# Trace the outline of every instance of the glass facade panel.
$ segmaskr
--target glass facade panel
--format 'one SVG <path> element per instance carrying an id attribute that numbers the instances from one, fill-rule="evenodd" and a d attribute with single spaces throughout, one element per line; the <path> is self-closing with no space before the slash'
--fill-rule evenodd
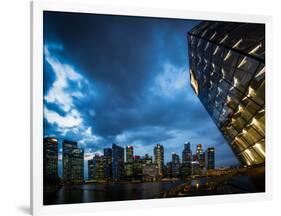
<path id="1" fill-rule="evenodd" d="M 265 159 L 265 149 L 264 145 L 265 131 L 265 115 L 264 111 L 265 97 L 265 75 L 264 52 L 264 25 L 244 23 L 220 22 L 202 22 L 189 33 L 190 54 L 189 58 L 191 70 L 194 70 L 194 76 L 199 85 L 198 96 L 217 126 L 221 131 L 223 135 L 242 164 L 249 165 L 264 163 Z"/>

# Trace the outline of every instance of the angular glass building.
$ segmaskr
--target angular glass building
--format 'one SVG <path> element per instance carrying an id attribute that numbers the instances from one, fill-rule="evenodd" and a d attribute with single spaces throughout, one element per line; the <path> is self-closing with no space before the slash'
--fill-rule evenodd
<path id="1" fill-rule="evenodd" d="M 251 166 L 265 163 L 265 25 L 261 24 L 204 21 L 191 30 L 188 34 L 190 77 L 190 82 L 193 89 L 223 135 L 237 157 L 243 165 Z"/>

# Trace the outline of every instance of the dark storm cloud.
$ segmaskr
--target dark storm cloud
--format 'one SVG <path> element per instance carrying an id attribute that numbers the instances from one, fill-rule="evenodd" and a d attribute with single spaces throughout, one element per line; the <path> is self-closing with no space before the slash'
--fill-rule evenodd
<path id="1" fill-rule="evenodd" d="M 53 59 L 55 70 L 46 62 L 44 67 L 46 87 L 45 96 L 50 92 L 58 92 L 58 95 L 46 97 L 49 101 L 45 101 L 45 114 L 49 117 L 48 134 L 57 134 L 63 137 L 79 140 L 81 144 L 88 151 L 99 151 L 115 142 L 123 145 L 134 144 L 137 154 L 142 154 L 148 150 L 151 155 L 153 146 L 160 141 L 165 147 L 165 157 L 169 158 L 172 151 L 180 154 L 185 141 L 192 141 L 193 147 L 198 143 L 202 143 L 204 147 L 215 146 L 226 152 L 232 153 L 213 122 L 196 96 L 190 86 L 188 74 L 187 31 L 200 22 L 187 20 L 145 18 L 137 17 L 92 15 L 85 14 L 45 12 L 44 17 L 44 45 L 49 48 L 50 55 Z M 59 80 L 67 86 L 62 89 L 51 84 Z M 71 78 L 61 75 L 61 70 L 65 71 L 65 67 Z M 228 163 L 237 163 L 232 154 Z M 50 101 L 53 96 L 58 102 Z M 66 97 L 69 102 L 61 99 Z"/>

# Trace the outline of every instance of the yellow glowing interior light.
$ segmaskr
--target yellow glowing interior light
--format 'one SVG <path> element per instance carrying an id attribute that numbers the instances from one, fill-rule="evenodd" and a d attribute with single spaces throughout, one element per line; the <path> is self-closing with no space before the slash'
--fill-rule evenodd
<path id="1" fill-rule="evenodd" d="M 265 73 L 265 67 L 263 67 L 255 77 L 257 79 Z"/>
<path id="2" fill-rule="evenodd" d="M 247 133 L 247 132 L 244 128 L 242 131 L 243 134 Z"/>
<path id="3" fill-rule="evenodd" d="M 191 80 L 191 84 L 194 90 L 197 95 L 199 94 L 199 89 L 198 82 L 195 77 L 192 71 L 193 70 L 190 70 Z"/>
<path id="4" fill-rule="evenodd" d="M 243 110 L 243 108 L 240 104 L 238 107 L 238 112 L 242 112 Z"/>
<path id="5" fill-rule="evenodd" d="M 242 38 L 240 40 L 236 42 L 232 48 L 234 48 L 238 47 L 241 42 L 243 41 Z"/>
<path id="6" fill-rule="evenodd" d="M 253 117 L 251 123 L 251 124 L 255 124 L 255 125 L 259 122 L 254 118 L 256 117 Z"/>
<path id="7" fill-rule="evenodd" d="M 255 90 L 250 86 L 249 85 L 248 91 L 248 95 L 247 96 L 249 97 L 254 96 L 255 92 Z"/>
<path id="8" fill-rule="evenodd" d="M 246 58 L 248 57 L 244 57 L 243 59 L 238 66 L 238 68 L 242 67 L 246 62 L 247 61 Z"/>
<path id="9" fill-rule="evenodd" d="M 258 113 L 262 113 L 266 110 L 262 109 L 259 111 L 258 112 Z"/>
<path id="10" fill-rule="evenodd" d="M 234 78 L 234 87 L 237 87 L 238 85 L 238 80 L 235 76 Z"/>
<path id="11" fill-rule="evenodd" d="M 224 38 L 219 42 L 222 43 L 227 39 L 229 35 L 228 34 L 224 36 Z"/>
<path id="12" fill-rule="evenodd" d="M 230 102 L 231 101 L 231 97 L 229 96 L 227 96 L 227 102 Z"/>
<path id="13" fill-rule="evenodd" d="M 230 57 L 231 53 L 230 49 L 224 59 L 225 62 L 229 57 Z"/>
<path id="14" fill-rule="evenodd" d="M 219 48 L 219 47 L 218 45 L 213 53 L 214 56 L 217 52 Z"/>
<path id="15" fill-rule="evenodd" d="M 261 43 L 259 44 L 248 53 L 250 54 L 254 54 L 258 49 L 262 47 L 262 44 Z"/>
<path id="16" fill-rule="evenodd" d="M 265 151 L 263 147 L 260 143 L 256 143 L 254 147 L 255 147 L 259 152 L 260 153 L 265 157 Z"/>
<path id="17" fill-rule="evenodd" d="M 250 158 L 252 161 L 256 161 L 255 160 L 252 153 L 249 149 L 246 149 L 245 152 Z"/>

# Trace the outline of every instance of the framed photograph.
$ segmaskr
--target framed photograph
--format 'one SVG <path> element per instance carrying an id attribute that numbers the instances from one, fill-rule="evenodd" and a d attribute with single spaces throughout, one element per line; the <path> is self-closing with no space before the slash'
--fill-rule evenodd
<path id="1" fill-rule="evenodd" d="M 32 6 L 32 135 L 31 157 L 32 162 L 31 201 L 33 215 L 39 215 L 48 213 L 83 212 L 123 209 L 222 202 L 221 196 L 225 202 L 271 199 L 271 176 L 270 169 L 271 154 L 270 131 L 270 97 L 268 93 L 271 65 L 270 35 L 271 17 L 167 10 L 147 8 L 136 8 L 96 5 L 88 2 L 74 1 L 33 1 Z"/>

